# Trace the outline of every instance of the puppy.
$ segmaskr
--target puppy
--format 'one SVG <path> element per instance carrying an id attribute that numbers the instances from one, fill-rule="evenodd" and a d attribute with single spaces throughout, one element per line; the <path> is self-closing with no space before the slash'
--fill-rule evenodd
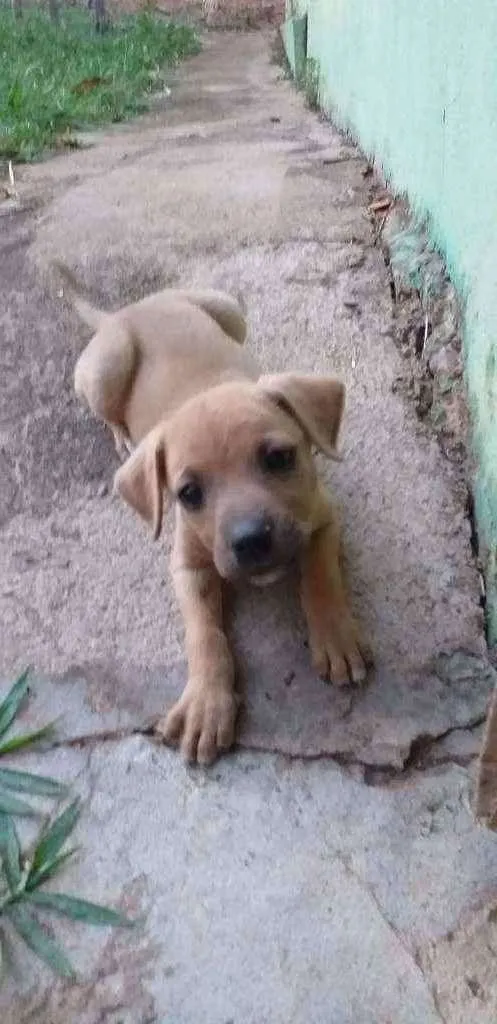
<path id="1" fill-rule="evenodd" d="M 240 581 L 264 585 L 279 579 L 294 562 L 300 566 L 302 604 L 308 626 L 310 651 L 317 673 L 339 685 L 365 680 L 368 657 L 351 613 L 341 570 L 339 528 L 330 500 L 317 478 L 311 447 L 333 457 L 344 408 L 344 387 L 338 380 L 288 373 L 263 377 L 243 346 L 247 328 L 241 303 L 222 292 L 165 290 L 111 314 L 98 311 L 86 301 L 68 270 L 58 265 L 81 316 L 96 332 L 80 357 L 75 370 L 75 390 L 112 430 L 119 451 L 132 452 L 115 475 L 115 490 L 148 524 L 155 539 L 159 538 L 165 507 L 175 506 L 176 528 L 171 563 L 174 584 L 185 623 L 188 681 L 182 696 L 156 728 L 167 743 L 179 743 L 186 760 L 207 764 L 233 745 L 237 709 L 233 660 L 223 627 L 223 583 Z"/>

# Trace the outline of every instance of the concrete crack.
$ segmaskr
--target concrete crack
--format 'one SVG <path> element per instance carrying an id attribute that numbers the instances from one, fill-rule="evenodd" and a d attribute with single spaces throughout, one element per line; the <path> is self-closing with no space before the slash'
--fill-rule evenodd
<path id="1" fill-rule="evenodd" d="M 365 781 L 369 786 L 380 785 L 386 785 L 390 779 L 397 779 L 401 776 L 408 777 L 414 772 L 446 765 L 456 765 L 463 768 L 468 767 L 475 759 L 476 755 L 472 753 L 458 755 L 454 753 L 441 756 L 434 759 L 433 755 L 439 745 L 449 737 L 458 733 L 470 733 L 479 728 L 486 721 L 486 713 L 476 716 L 466 724 L 450 727 L 440 733 L 433 736 L 423 734 L 415 738 L 412 742 L 402 768 L 397 769 L 387 765 L 370 766 L 364 765 L 366 774 Z"/>
<path id="2" fill-rule="evenodd" d="M 427 977 L 423 968 L 418 952 L 412 949 L 404 935 L 388 917 L 373 887 L 366 882 L 355 870 L 350 862 L 350 858 L 341 854 L 335 849 L 334 854 L 348 876 L 363 890 L 373 903 L 378 913 L 398 944 L 406 955 L 411 961 L 416 970 L 420 974 L 430 993 L 433 1001 L 433 1005 L 441 1024 L 448 1024 L 439 1004 L 438 996 L 434 985 Z"/>
<path id="3" fill-rule="evenodd" d="M 277 745 L 249 742 L 239 739 L 235 748 L 248 753 L 282 757 L 291 762 L 307 763 L 325 761 L 345 769 L 362 769 L 364 783 L 369 786 L 387 786 L 391 782 L 410 777 L 414 772 L 451 765 L 467 768 L 477 756 L 472 753 L 458 755 L 455 753 L 433 758 L 436 747 L 453 734 L 473 732 L 485 722 L 485 714 L 480 714 L 465 725 L 453 726 L 434 736 L 420 735 L 412 741 L 402 767 L 398 768 L 387 762 L 383 764 L 372 764 L 349 752 L 320 750 L 309 752 L 297 752 Z M 163 745 L 155 733 L 155 722 L 150 722 L 142 725 L 105 730 L 61 739 L 55 742 L 54 747 L 84 748 L 96 746 L 103 743 L 118 742 L 134 736 L 147 737 L 158 744 Z"/>

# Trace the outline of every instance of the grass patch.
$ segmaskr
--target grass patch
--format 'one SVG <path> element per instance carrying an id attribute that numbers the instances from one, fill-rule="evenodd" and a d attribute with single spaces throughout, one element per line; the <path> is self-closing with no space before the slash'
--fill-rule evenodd
<path id="1" fill-rule="evenodd" d="M 53 24 L 45 11 L 29 10 L 21 19 L 16 19 L 10 10 L 0 9 L 0 158 L 26 162 L 39 157 L 44 151 L 61 146 L 78 145 L 74 133 L 92 126 L 120 122 L 146 109 L 148 94 L 163 87 L 165 70 L 199 49 L 197 36 L 191 27 L 173 23 L 146 13 L 121 19 L 102 33 L 96 33 L 91 15 L 85 11 L 67 8 L 62 14 L 60 24 Z"/>

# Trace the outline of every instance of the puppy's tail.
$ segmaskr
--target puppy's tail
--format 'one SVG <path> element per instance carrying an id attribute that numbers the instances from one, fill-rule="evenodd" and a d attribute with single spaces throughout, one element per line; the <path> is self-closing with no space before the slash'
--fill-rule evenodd
<path id="1" fill-rule="evenodd" d="M 75 308 L 83 322 L 94 330 L 98 330 L 106 314 L 93 306 L 85 297 L 82 293 L 82 287 L 67 266 L 58 260 L 53 260 L 52 265 L 63 282 L 66 287 Z"/>

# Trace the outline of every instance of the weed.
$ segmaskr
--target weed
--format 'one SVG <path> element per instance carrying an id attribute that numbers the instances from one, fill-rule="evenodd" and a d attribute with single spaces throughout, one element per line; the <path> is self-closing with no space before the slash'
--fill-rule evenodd
<path id="1" fill-rule="evenodd" d="M 77 797 L 60 812 L 44 821 L 35 840 L 27 850 L 23 851 L 13 816 L 35 816 L 39 813 L 36 806 L 14 795 L 17 791 L 34 797 L 57 798 L 67 795 L 67 787 L 57 780 L 28 772 L 1 767 L 0 772 L 0 981 L 11 958 L 6 925 L 25 943 L 30 950 L 62 977 L 73 978 L 75 972 L 64 951 L 38 920 L 40 914 L 54 914 L 93 925 L 130 927 L 133 922 L 116 910 L 60 892 L 46 891 L 43 887 L 46 882 L 57 877 L 65 863 L 76 853 L 75 848 L 67 849 L 66 844 L 79 819 L 82 805 Z M 28 674 L 27 670 L 16 681 L 0 705 L 0 757 L 30 747 L 52 736 L 54 723 L 38 730 L 6 738 L 28 694 Z"/>
<path id="2" fill-rule="evenodd" d="M 429 227 L 426 222 L 415 216 L 411 216 L 395 231 L 389 237 L 390 262 L 393 273 L 410 288 L 418 291 L 424 310 L 428 307 L 430 300 L 440 295 L 446 278 L 444 265 L 439 253 L 430 240 Z"/>
<path id="3" fill-rule="evenodd" d="M 298 84 L 305 96 L 307 106 L 310 110 L 315 111 L 319 110 L 320 104 L 319 98 L 320 86 L 320 71 L 319 62 L 314 58 L 307 57 L 301 79 Z"/>
<path id="4" fill-rule="evenodd" d="M 28 794 L 44 797 L 62 797 L 66 792 L 66 787 L 53 779 L 0 766 L 0 814 L 24 816 L 36 816 L 37 810 L 23 798 L 17 797 L 16 793 Z M 29 687 L 28 670 L 25 670 L 18 678 L 0 705 L 0 759 L 7 755 L 32 746 L 50 738 L 53 734 L 55 723 L 51 723 L 35 731 L 7 736 L 27 696 Z"/>
<path id="5" fill-rule="evenodd" d="M 44 11 L 33 9 L 17 20 L 8 9 L 0 9 L 0 158 L 28 161 L 57 146 L 78 145 L 73 132 L 95 125 L 121 121 L 146 109 L 148 94 L 163 87 L 165 69 L 198 50 L 198 40 L 192 28 L 160 19 L 147 12 L 120 19 L 104 33 L 96 33 L 90 13 L 69 7 L 56 25 Z"/>

